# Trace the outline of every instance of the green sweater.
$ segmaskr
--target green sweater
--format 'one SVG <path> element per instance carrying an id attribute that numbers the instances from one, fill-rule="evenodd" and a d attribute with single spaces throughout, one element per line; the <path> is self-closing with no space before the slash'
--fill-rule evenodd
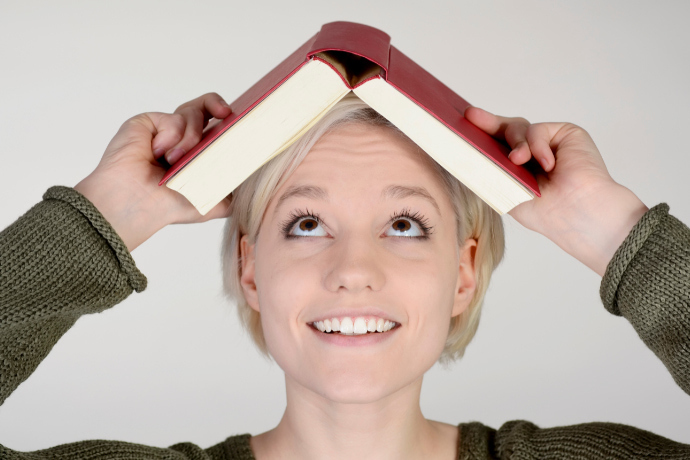
<path id="1" fill-rule="evenodd" d="M 134 291 L 142 292 L 148 284 L 121 239 L 92 203 L 72 188 L 57 186 L 49 188 L 40 202 L 0 233 L 0 404 L 30 375 L 59 339 L 82 315 L 104 311 L 122 301 Z M 660 358 L 681 388 L 690 395 L 690 229 L 669 214 L 667 204 L 660 204 L 649 210 L 632 230 L 611 261 L 602 280 L 600 294 L 605 308 L 613 314 L 625 317 L 634 327 L 643 341 Z M 690 447 L 633 427 L 609 423 L 594 423 L 543 429 L 525 421 L 511 421 L 496 430 L 476 422 L 459 424 L 458 459 L 590 459 L 594 458 L 621 459 L 643 458 L 690 459 Z M 29 453 L 16 452 L 0 445 L 0 459 L 32 460 L 47 459 L 134 459 L 254 460 L 249 444 L 250 434 L 231 436 L 217 445 L 204 449 L 190 443 L 181 443 L 163 449 L 123 442 L 98 440 L 78 442 Z"/>

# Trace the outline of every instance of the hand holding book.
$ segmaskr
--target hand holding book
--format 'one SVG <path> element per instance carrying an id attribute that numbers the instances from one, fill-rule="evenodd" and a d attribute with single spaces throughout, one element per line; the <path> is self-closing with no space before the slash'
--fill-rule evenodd
<path id="1" fill-rule="evenodd" d="M 188 200 L 178 193 L 165 187 L 159 187 L 158 183 L 166 172 L 164 158 L 174 162 L 174 156 L 179 155 L 198 143 L 204 128 L 212 118 L 225 118 L 232 111 L 219 95 L 210 93 L 183 104 L 172 114 L 156 112 L 140 114 L 126 121 L 111 141 L 96 169 L 74 187 L 95 205 L 122 238 L 130 252 L 166 225 L 177 223 L 195 223 L 228 216 L 232 203 L 228 197 L 219 203 L 207 214 L 202 216 Z"/>
<path id="2" fill-rule="evenodd" d="M 208 93 L 181 105 L 173 112 L 178 117 L 172 117 L 176 129 L 171 130 L 166 134 L 159 132 L 153 141 L 152 147 L 154 155 L 158 160 L 163 154 L 167 164 L 173 164 L 182 156 L 198 144 L 201 139 L 202 133 L 212 118 L 217 121 L 226 117 L 231 113 L 230 106 L 216 93 Z M 177 143 L 170 147 L 176 139 Z M 177 137 L 182 133 L 182 138 Z"/>
<path id="3" fill-rule="evenodd" d="M 571 123 L 545 123 L 531 124 L 523 118 L 512 118 L 497 116 L 476 107 L 469 107 L 464 117 L 489 134 L 508 143 L 512 150 L 508 158 L 517 165 L 522 165 L 534 157 L 542 166 L 545 171 L 536 177 L 542 196 L 518 205 L 509 212 L 520 224 L 547 237 L 568 253 L 602 276 L 615 252 L 635 224 L 648 209 L 632 191 L 614 181 L 607 169 L 600 153 L 590 136 L 585 130 Z"/>

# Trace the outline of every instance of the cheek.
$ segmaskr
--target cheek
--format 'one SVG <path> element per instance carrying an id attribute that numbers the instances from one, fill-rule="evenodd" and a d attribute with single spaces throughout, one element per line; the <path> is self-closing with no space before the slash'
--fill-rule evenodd
<path id="1" fill-rule="evenodd" d="M 435 320 L 449 318 L 452 310 L 457 277 L 446 265 L 435 263 L 427 263 L 425 264 L 417 264 L 405 268 L 389 277 L 391 292 L 397 292 L 400 299 L 406 299 L 409 306 L 409 314 L 422 321 L 426 320 L 430 321 Z"/>
<path id="2" fill-rule="evenodd" d="M 267 346 L 271 355 L 279 362 L 279 357 L 295 346 L 293 342 L 295 337 L 304 332 L 302 329 L 305 325 L 301 313 L 314 297 L 319 286 L 317 275 L 314 270 L 310 270 L 308 264 L 283 264 L 279 257 L 274 256 L 270 262 L 257 263 L 256 280 L 259 304 L 261 313 L 261 321 Z"/>
<path id="3" fill-rule="evenodd" d="M 257 261 L 256 272 L 256 281 L 261 311 L 265 308 L 273 313 L 279 311 L 285 313 L 289 310 L 286 306 L 298 302 L 320 286 L 318 269 L 314 265 L 307 262 L 285 261 L 280 260 L 280 255 L 272 257 L 270 261 Z"/>
<path id="4" fill-rule="evenodd" d="M 402 292 L 406 292 L 409 308 L 409 326 L 411 336 L 416 338 L 413 349 L 409 350 L 409 354 L 416 354 L 420 360 L 424 362 L 423 367 L 434 365 L 445 347 L 451 320 L 451 316 L 454 304 L 457 276 L 454 269 L 449 268 L 451 264 L 442 264 L 440 265 L 430 265 L 417 271 L 414 277 L 407 280 L 406 288 L 402 284 L 398 287 Z"/>
<path id="5" fill-rule="evenodd" d="M 454 304 L 457 276 L 451 260 L 432 259 L 426 262 L 400 264 L 398 269 L 389 271 L 386 284 L 387 298 L 396 304 L 391 306 L 406 316 L 405 331 L 409 339 L 406 343 L 410 347 L 404 351 L 412 359 L 417 360 L 423 367 L 430 366 L 437 360 L 444 348 L 450 324 L 452 311 Z"/>

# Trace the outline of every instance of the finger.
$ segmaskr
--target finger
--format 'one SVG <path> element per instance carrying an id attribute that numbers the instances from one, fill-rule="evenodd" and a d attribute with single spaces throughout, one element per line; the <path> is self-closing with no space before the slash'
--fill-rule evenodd
<path id="1" fill-rule="evenodd" d="M 219 203 L 206 214 L 207 220 L 230 217 L 233 207 L 233 194 L 230 194 Z"/>
<path id="2" fill-rule="evenodd" d="M 175 221 L 175 223 L 200 223 L 215 219 L 226 218 L 230 217 L 233 207 L 233 194 L 231 193 L 217 204 L 203 216 L 199 212 L 186 198 L 179 194 L 176 195 L 182 204 L 185 210 Z"/>
<path id="3" fill-rule="evenodd" d="M 190 106 L 176 110 L 176 113 L 184 118 L 186 126 L 183 136 L 177 144 L 173 146 L 169 154 L 170 158 L 173 162 L 196 145 L 201 139 L 203 129 L 207 121 L 206 114 L 196 107 Z"/>
<path id="4" fill-rule="evenodd" d="M 466 109 L 464 115 L 469 121 L 491 136 L 503 138 L 506 126 L 499 117 L 481 108 L 471 106 Z"/>
<path id="5" fill-rule="evenodd" d="M 554 123 L 538 123 L 530 126 L 526 132 L 526 136 L 532 156 L 535 158 L 546 172 L 551 171 L 555 166 L 556 159 L 550 145 L 555 132 L 552 132 Z"/>
<path id="6" fill-rule="evenodd" d="M 178 114 L 151 113 L 149 115 L 156 129 L 156 133 L 151 144 L 155 160 L 166 154 L 166 159 L 169 159 L 167 152 L 183 138 L 186 126 L 186 122 L 185 118 Z"/>
<path id="7" fill-rule="evenodd" d="M 522 164 L 528 161 L 532 156 L 527 140 L 526 135 L 528 129 L 530 125 L 524 118 L 514 118 L 507 124 L 504 135 L 506 141 L 512 149 L 508 156 L 515 164 Z"/>
<path id="8" fill-rule="evenodd" d="M 465 112 L 465 116 L 468 120 L 493 137 L 504 140 L 508 143 L 512 150 L 509 154 L 509 158 L 516 164 L 522 164 L 528 161 L 531 157 L 528 144 L 525 135 L 526 131 L 530 124 L 527 120 L 521 117 L 506 117 L 498 116 L 477 107 L 469 107 Z"/>
<path id="9" fill-rule="evenodd" d="M 221 96 L 216 93 L 208 93 L 183 104 L 176 109 L 175 113 L 180 113 L 190 108 L 203 114 L 204 122 L 204 127 L 206 122 L 212 118 L 216 118 L 221 119 L 227 117 L 232 111 L 230 107 Z"/>
<path id="10" fill-rule="evenodd" d="M 186 127 L 183 137 L 177 144 L 172 147 L 166 157 L 171 164 L 175 162 L 182 156 L 200 142 L 204 128 L 210 119 L 215 118 L 226 118 L 231 112 L 229 105 L 216 93 L 208 93 L 184 104 L 177 108 L 175 113 L 180 115 L 185 119 Z"/>
<path id="11" fill-rule="evenodd" d="M 478 107 L 468 107 L 465 112 L 465 117 L 472 123 L 490 135 L 497 138 L 506 140 L 506 131 L 511 124 L 518 123 L 529 125 L 529 122 L 523 118 L 519 117 L 505 117 L 499 116 Z"/>
<path id="12" fill-rule="evenodd" d="M 193 106 L 203 108 L 214 116 L 219 117 L 227 116 L 230 107 L 220 95 L 214 92 L 209 92 L 182 104 L 177 108 L 180 109 L 189 106 Z"/>
<path id="13" fill-rule="evenodd" d="M 543 123 L 532 125 L 524 118 L 516 117 L 511 118 L 498 116 L 479 108 L 471 107 L 466 110 L 465 116 L 468 120 L 495 137 L 504 138 L 512 149 L 508 157 L 513 163 L 521 165 L 527 162 L 533 157 L 537 160 L 545 171 L 549 172 L 555 167 L 556 159 L 552 146 L 556 134 L 562 127 L 564 123 Z"/>

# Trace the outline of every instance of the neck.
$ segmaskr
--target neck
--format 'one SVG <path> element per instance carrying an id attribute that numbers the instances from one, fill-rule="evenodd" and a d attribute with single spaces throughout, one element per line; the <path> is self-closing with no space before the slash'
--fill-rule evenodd
<path id="1" fill-rule="evenodd" d="M 420 398 L 422 378 L 377 401 L 362 403 L 345 403 L 331 401 L 286 377 L 287 407 L 279 425 L 271 431 L 252 438 L 251 444 L 257 458 L 286 459 L 301 459 L 306 460 L 328 458 L 333 460 L 357 458 L 362 460 L 375 459 L 379 460 L 425 458 L 455 458 L 455 441 L 448 439 L 449 430 L 440 423 L 426 420 L 422 414 L 419 402 Z"/>

